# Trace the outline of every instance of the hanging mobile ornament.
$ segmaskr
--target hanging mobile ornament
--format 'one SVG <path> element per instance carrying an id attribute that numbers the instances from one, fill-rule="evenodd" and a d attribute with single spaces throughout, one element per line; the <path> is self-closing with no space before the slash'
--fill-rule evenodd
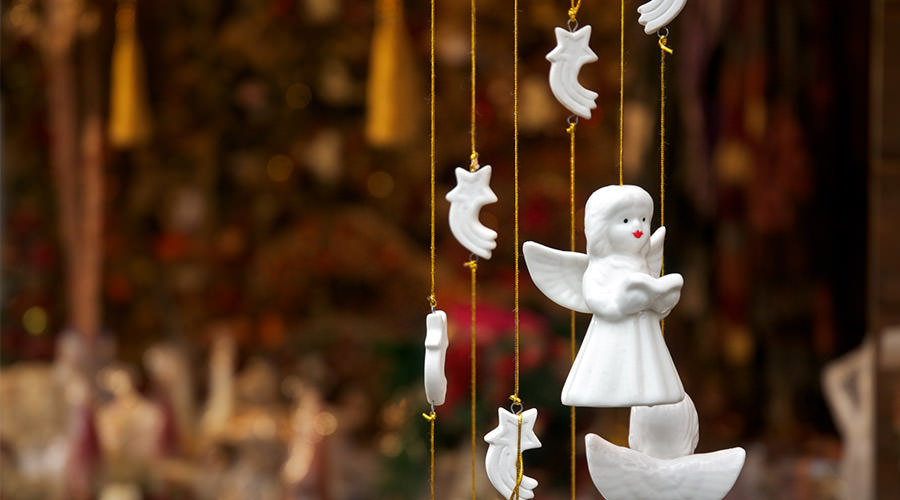
<path id="1" fill-rule="evenodd" d="M 693 454 L 698 442 L 699 430 L 696 410 L 690 397 L 686 396 L 681 402 L 675 404 L 632 408 L 629 432 L 629 448 L 615 445 L 594 434 L 588 434 L 585 439 L 587 459 L 591 477 L 595 485 L 607 500 L 679 500 L 689 498 L 693 500 L 721 500 L 732 488 L 745 462 L 745 450 L 738 447 L 709 453 Z"/>
<path id="2" fill-rule="evenodd" d="M 678 273 L 659 277 L 665 229 L 660 227 L 651 237 L 649 222 L 653 214 L 653 203 L 649 193 L 638 187 L 613 185 L 596 190 L 587 201 L 585 215 L 586 254 L 556 250 L 533 242 L 526 242 L 523 249 L 528 269 L 535 284 L 547 297 L 564 307 L 593 315 L 589 328 L 567 378 L 561 396 L 562 403 L 570 406 L 615 407 L 677 403 L 684 397 L 683 387 L 661 333 L 659 321 L 670 313 L 679 300 L 683 279 Z"/>
<path id="3" fill-rule="evenodd" d="M 426 398 L 430 406 L 430 412 L 421 414 L 429 424 L 429 491 L 431 500 L 435 499 L 435 424 L 437 417 L 435 407 L 443 404 L 446 396 L 447 383 L 444 371 L 446 352 L 449 342 L 447 334 L 447 322 L 445 312 L 436 309 L 437 304 L 435 283 L 436 279 L 435 263 L 436 259 L 435 244 L 435 186 L 436 182 L 435 167 L 436 163 L 435 112 L 435 0 L 430 1 L 430 106 L 429 110 L 430 122 L 430 152 L 429 157 L 430 179 L 430 215 L 429 219 L 430 241 L 430 293 L 427 299 L 431 310 L 426 319 L 426 327 L 424 375 Z"/>
<path id="4" fill-rule="evenodd" d="M 638 22 L 645 27 L 645 33 L 650 34 L 657 32 L 668 24 L 678 16 L 686 4 L 686 0 L 652 0 L 640 6 L 637 10 L 640 14 Z"/>
<path id="5" fill-rule="evenodd" d="M 746 453 L 742 448 L 732 448 L 711 453 L 693 454 L 698 442 L 699 430 L 697 413 L 691 398 L 685 394 L 684 400 L 674 404 L 632 407 L 629 432 L 629 448 L 617 446 L 592 433 L 586 436 L 586 454 L 591 477 L 598 490 L 609 500 L 676 500 L 687 498 L 698 500 L 721 500 L 732 488 L 744 464 Z M 641 23 L 664 20 L 662 24 L 647 24 L 647 34 L 657 30 L 661 54 L 660 65 L 660 215 L 661 225 L 665 224 L 665 57 L 674 52 L 667 45 L 668 30 L 664 25 L 678 14 L 685 2 L 654 1 L 642 7 Z M 660 246 L 658 260 L 660 280 L 665 279 L 663 254 Z M 664 328 L 664 322 L 660 320 L 660 334 Z"/>
<path id="6" fill-rule="evenodd" d="M 514 132 L 513 136 L 514 236 L 514 392 L 509 398 L 512 402 L 510 411 L 498 408 L 499 426 L 485 436 L 485 441 L 490 444 L 485 463 L 487 475 L 495 489 L 502 495 L 510 500 L 529 499 L 534 497 L 534 490 L 537 486 L 537 481 L 524 475 L 524 467 L 523 454 L 525 450 L 539 448 L 541 444 L 533 430 L 537 415 L 537 409 L 524 410 L 524 406 L 519 394 L 519 255 L 519 183 L 518 179 L 519 153 L 518 104 L 518 0 L 513 0 L 513 34 L 514 38 L 513 51 L 514 60 L 513 71 L 513 122 Z M 515 441 L 515 455 L 511 452 Z M 515 440 L 511 439 L 515 428 Z"/>
<path id="7" fill-rule="evenodd" d="M 471 498 L 475 500 L 477 495 L 476 476 L 477 449 L 476 410 L 477 385 L 476 381 L 477 333 L 476 313 L 477 309 L 477 279 L 478 257 L 489 259 L 496 244 L 497 232 L 483 225 L 479 220 L 480 211 L 483 206 L 497 201 L 497 195 L 490 189 L 491 165 L 480 166 L 476 144 L 476 0 L 471 0 L 470 7 L 470 134 L 471 148 L 469 168 L 455 168 L 457 186 L 446 194 L 446 198 L 450 203 L 449 216 L 449 225 L 452 233 L 459 243 L 471 252 L 470 259 L 464 265 L 469 268 L 471 279 L 471 317 L 470 376 L 471 476 Z M 489 457 L 496 459 L 500 458 L 496 453 L 489 451 Z M 494 484 L 507 484 L 503 481 Z"/>
<path id="8" fill-rule="evenodd" d="M 522 471 L 522 451 L 539 448 L 541 444 L 534 432 L 534 426 L 537 416 L 537 410 L 533 408 L 517 415 L 502 408 L 498 408 L 498 415 L 499 425 L 484 437 L 489 446 L 486 456 L 486 468 L 489 480 L 498 492 L 505 498 L 510 498 L 515 494 L 516 498 L 529 499 L 534 498 L 534 490 L 538 484 L 536 480 L 524 475 Z"/>
<path id="9" fill-rule="evenodd" d="M 476 45 L 475 16 L 476 2 L 472 0 L 470 9 L 471 19 L 470 25 L 471 43 L 470 48 L 471 62 L 470 129 L 471 149 L 469 169 L 458 167 L 455 171 L 457 186 L 446 195 L 446 199 L 451 203 L 449 213 L 449 225 L 452 233 L 459 243 L 476 256 L 489 260 L 496 245 L 497 232 L 483 225 L 479 220 L 479 213 L 483 206 L 497 201 L 497 195 L 490 189 L 491 165 L 480 166 L 478 153 L 476 147 Z"/>
<path id="10" fill-rule="evenodd" d="M 466 248 L 473 254 L 485 259 L 490 259 L 492 252 L 496 245 L 497 232 L 483 225 L 479 220 L 479 214 L 482 207 L 487 204 L 497 202 L 497 197 L 490 187 L 490 181 L 492 170 L 490 165 L 477 167 L 477 155 L 473 155 L 473 165 L 470 169 L 460 168 L 456 169 L 457 186 L 446 195 L 446 199 L 450 201 L 449 218 L 449 225 L 452 233 L 459 243 Z"/>
<path id="11" fill-rule="evenodd" d="M 558 44 L 546 57 L 551 63 L 549 78 L 552 93 L 563 106 L 573 113 L 585 119 L 590 119 L 592 110 L 596 108 L 597 93 L 583 87 L 577 79 L 582 65 L 599 60 L 589 46 L 591 31 L 591 26 L 587 25 L 579 29 L 576 17 L 581 2 L 576 3 L 569 10 L 568 30 L 558 27 L 554 30 Z"/>

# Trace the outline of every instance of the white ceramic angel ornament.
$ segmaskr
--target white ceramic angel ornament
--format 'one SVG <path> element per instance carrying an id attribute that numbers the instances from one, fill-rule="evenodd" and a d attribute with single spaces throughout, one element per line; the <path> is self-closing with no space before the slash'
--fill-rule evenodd
<path id="1" fill-rule="evenodd" d="M 561 399 L 564 405 L 595 407 L 628 407 L 676 403 L 684 399 L 684 390 L 661 333 L 659 322 L 670 312 L 679 300 L 683 279 L 678 273 L 659 277 L 665 232 L 662 226 L 650 237 L 650 222 L 653 212 L 653 203 L 649 193 L 638 187 L 613 185 L 594 191 L 586 205 L 585 216 L 586 254 L 556 250 L 533 242 L 525 242 L 523 251 L 529 272 L 537 287 L 553 301 L 567 308 L 593 315 L 589 328 L 563 388 Z"/>

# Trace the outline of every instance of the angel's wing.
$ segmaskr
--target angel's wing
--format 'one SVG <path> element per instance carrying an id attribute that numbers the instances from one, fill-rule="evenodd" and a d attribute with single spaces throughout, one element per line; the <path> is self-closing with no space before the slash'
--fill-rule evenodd
<path id="1" fill-rule="evenodd" d="M 658 278 L 661 274 L 662 262 L 664 247 L 664 243 L 666 232 L 665 226 L 658 228 L 652 235 L 650 239 L 650 247 L 647 260 L 650 270 L 651 275 Z"/>
<path id="2" fill-rule="evenodd" d="M 594 434 L 587 434 L 586 439 L 586 451 L 590 474 L 594 484 L 607 500 L 721 500 L 732 488 L 743 466 L 746 452 L 741 448 L 733 448 L 710 453 L 696 454 L 667 460 L 654 458 L 630 449 L 614 445 Z"/>
<path id="3" fill-rule="evenodd" d="M 582 286 L 583 276 L 588 264 L 588 257 L 584 254 L 558 250 L 529 241 L 523 244 L 523 252 L 528 270 L 536 286 L 551 300 L 566 308 L 585 313 L 590 313 L 583 294 Z"/>

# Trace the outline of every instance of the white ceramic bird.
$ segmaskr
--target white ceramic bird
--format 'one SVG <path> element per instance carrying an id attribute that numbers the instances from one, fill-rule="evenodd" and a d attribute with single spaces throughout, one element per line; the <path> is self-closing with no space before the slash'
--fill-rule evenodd
<path id="1" fill-rule="evenodd" d="M 482 207 L 487 204 L 496 202 L 498 198 L 490 187 L 491 165 L 485 165 L 473 172 L 463 168 L 456 168 L 457 186 L 446 194 L 446 199 L 451 203 L 449 213 L 449 223 L 451 231 L 458 242 L 474 254 L 485 259 L 490 259 L 492 251 L 496 246 L 497 232 L 483 225 L 479 220 L 479 214 Z"/>
<path id="2" fill-rule="evenodd" d="M 588 120 L 591 116 L 591 112 L 596 106 L 597 93 L 583 87 L 578 80 L 579 71 L 584 64 L 597 61 L 597 56 L 589 46 L 591 31 L 591 26 L 587 25 L 576 31 L 570 32 L 558 26 L 555 30 L 557 45 L 546 57 L 551 63 L 549 78 L 550 86 L 554 95 L 561 104 L 573 113 Z"/>
<path id="3" fill-rule="evenodd" d="M 447 389 L 447 380 L 445 374 L 445 367 L 446 353 L 449 343 L 447 328 L 447 320 L 445 312 L 439 310 L 429 314 L 426 319 L 425 357 L 424 362 L 424 383 L 427 401 L 435 406 L 444 405 Z"/>
<path id="4" fill-rule="evenodd" d="M 686 0 L 652 0 L 638 7 L 640 15 L 638 22 L 645 27 L 645 33 L 650 34 L 655 33 L 667 25 L 678 16 L 686 4 Z"/>
<path id="5" fill-rule="evenodd" d="M 589 470 L 594 484 L 607 500 L 721 500 L 732 488 L 744 464 L 745 452 L 742 448 L 733 448 L 710 453 L 692 454 L 698 441 L 697 415 L 692 400 L 686 395 L 682 401 L 675 404 L 632 408 L 629 436 L 629 448 L 617 446 L 594 434 L 586 435 L 586 452 Z"/>
<path id="6" fill-rule="evenodd" d="M 532 408 L 522 413 L 521 434 L 519 430 L 519 415 L 514 414 L 502 408 L 498 408 L 499 423 L 497 428 L 488 433 L 484 439 L 489 445 L 485 461 L 485 466 L 488 478 L 496 490 L 505 498 L 510 498 L 515 490 L 517 479 L 517 463 L 518 459 L 517 450 L 524 451 L 541 447 L 541 444 L 534 432 L 534 426 L 537 416 L 537 409 Z M 534 498 L 534 490 L 538 484 L 536 480 L 523 474 L 518 490 L 518 498 L 526 500 Z"/>

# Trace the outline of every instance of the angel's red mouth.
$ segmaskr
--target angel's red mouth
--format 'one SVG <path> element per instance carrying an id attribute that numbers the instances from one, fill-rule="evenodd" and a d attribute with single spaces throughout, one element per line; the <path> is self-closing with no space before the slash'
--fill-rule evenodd
<path id="1" fill-rule="evenodd" d="M 639 230 L 636 231 L 632 233 L 635 238 L 641 238 L 643 234 L 643 232 Z"/>

